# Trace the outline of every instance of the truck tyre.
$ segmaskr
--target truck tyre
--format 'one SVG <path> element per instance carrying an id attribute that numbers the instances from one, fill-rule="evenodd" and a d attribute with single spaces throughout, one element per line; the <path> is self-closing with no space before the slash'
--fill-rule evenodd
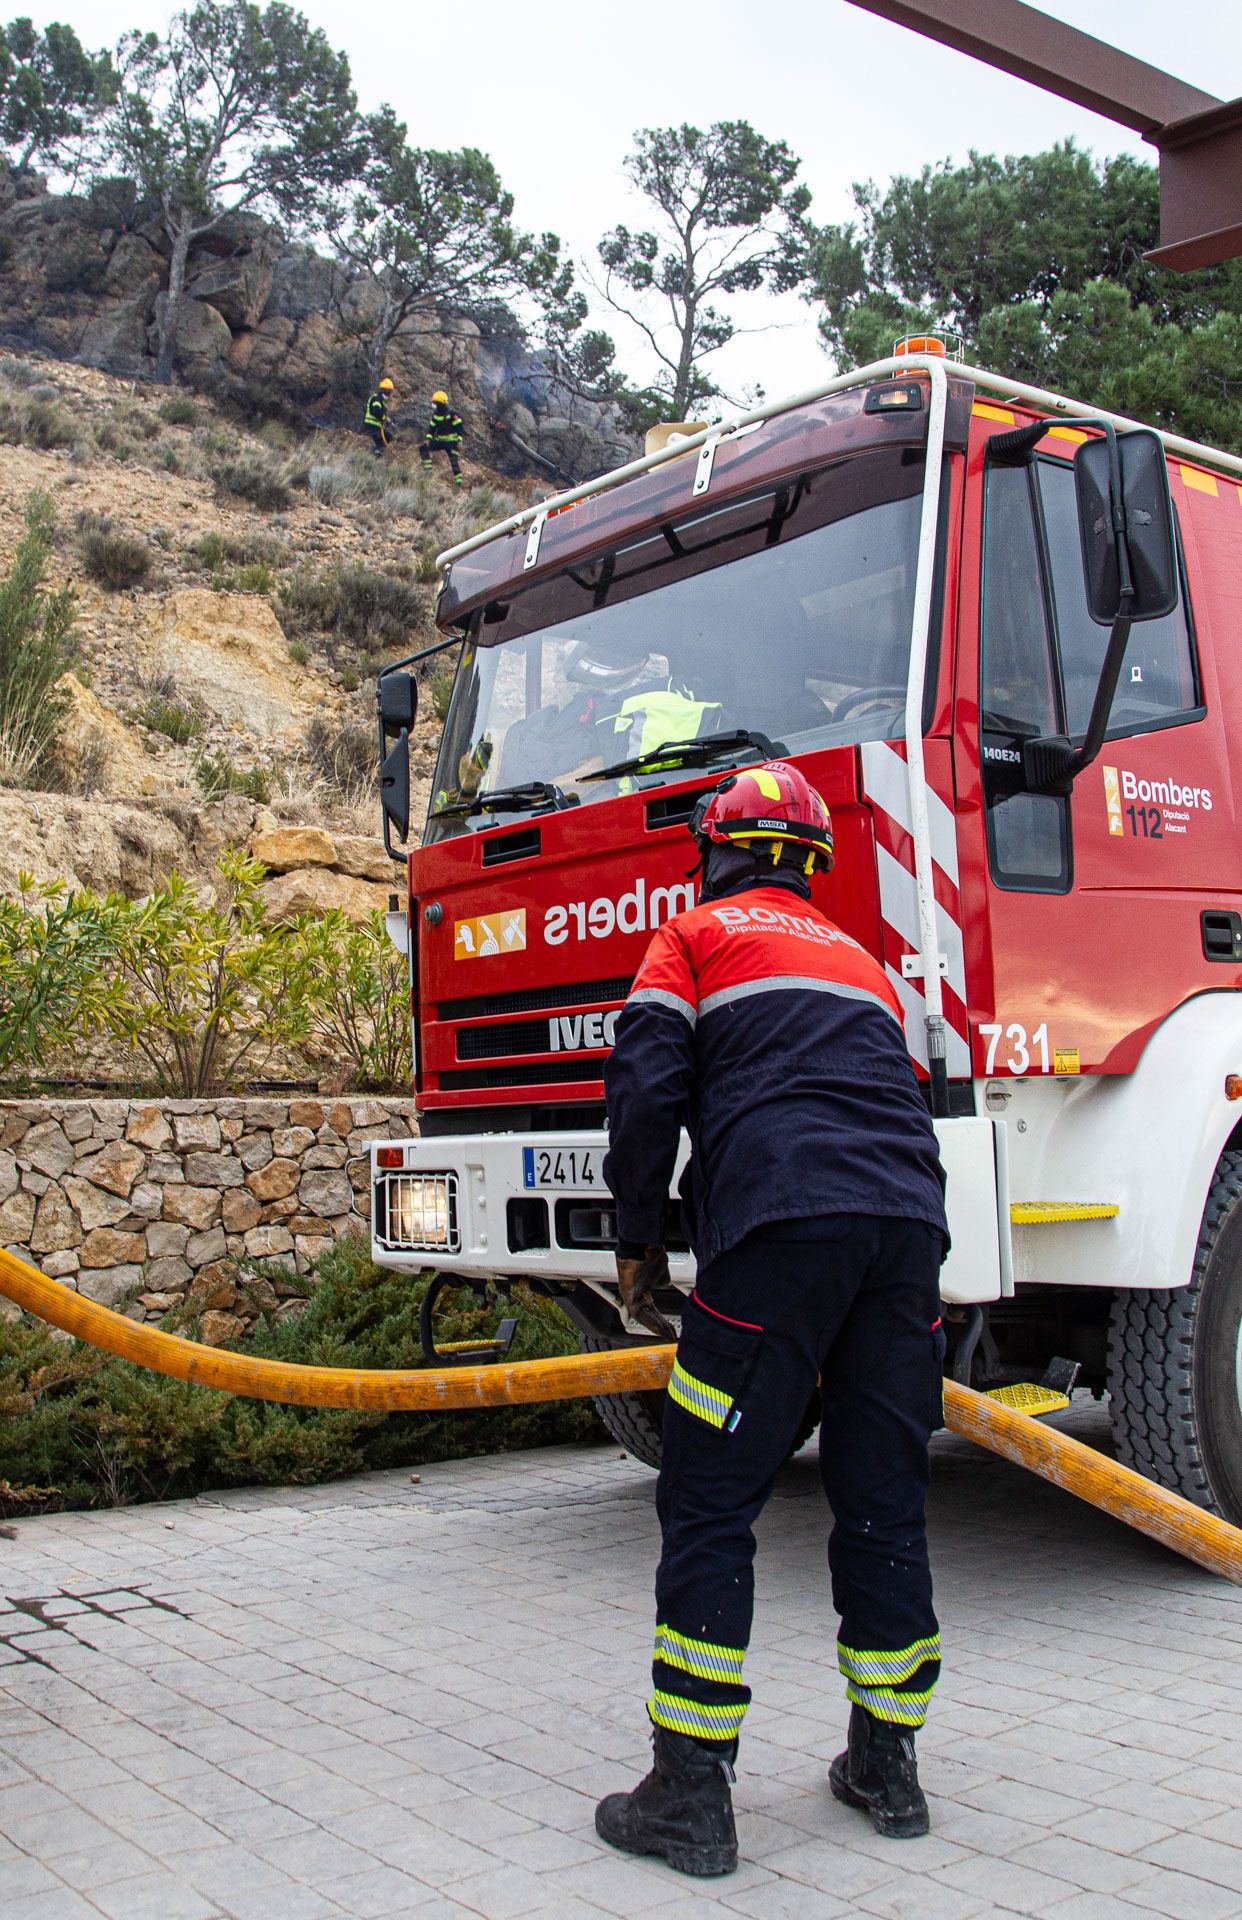
<path id="1" fill-rule="evenodd" d="M 1117 1290 L 1110 1322 L 1108 1377 L 1112 1429 L 1119 1461 L 1238 1526 L 1242 1520 L 1242 1151 L 1222 1154 L 1207 1198 L 1189 1285 L 1173 1290 Z"/>
<path id="2" fill-rule="evenodd" d="M 613 1439 L 631 1456 L 658 1470 L 661 1458 L 662 1430 L 665 1391 L 657 1391 L 593 1396 L 593 1404 L 600 1419 Z M 614 1342 L 579 1331 L 579 1347 L 585 1354 L 610 1351 Z"/>
<path id="3" fill-rule="evenodd" d="M 666 1392 L 653 1392 L 592 1396 L 595 1410 L 612 1438 L 632 1456 L 657 1470 L 661 1464 L 662 1426 Z M 817 1393 L 807 1410 L 790 1451 L 791 1456 L 798 1452 L 818 1426 L 820 1415 L 819 1397 Z M 584 1352 L 610 1351 L 613 1342 L 579 1331 L 579 1349 Z"/>

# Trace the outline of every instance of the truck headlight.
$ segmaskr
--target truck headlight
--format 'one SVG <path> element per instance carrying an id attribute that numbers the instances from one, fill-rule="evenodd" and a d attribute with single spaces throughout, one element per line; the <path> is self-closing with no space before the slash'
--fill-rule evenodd
<path id="1" fill-rule="evenodd" d="M 452 1172 L 390 1175 L 383 1183 L 386 1196 L 384 1241 L 390 1246 L 416 1251 L 456 1252 L 461 1248 L 457 1216 L 457 1176 Z"/>

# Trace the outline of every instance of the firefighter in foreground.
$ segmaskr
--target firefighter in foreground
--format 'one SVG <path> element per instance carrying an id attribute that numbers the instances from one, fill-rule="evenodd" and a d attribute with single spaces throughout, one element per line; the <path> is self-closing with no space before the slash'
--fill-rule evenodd
<path id="1" fill-rule="evenodd" d="M 385 376 L 379 380 L 375 391 L 369 397 L 364 416 L 364 425 L 372 439 L 374 456 L 382 458 L 393 442 L 390 427 L 390 397 L 394 391 L 394 384 L 391 378 Z"/>
<path id="2" fill-rule="evenodd" d="M 433 396 L 433 403 L 426 433 L 419 449 L 424 470 L 431 471 L 433 451 L 442 450 L 446 453 L 453 475 L 455 486 L 461 487 L 463 482 L 459 461 L 459 456 L 464 430 L 463 418 L 450 407 L 447 392 L 437 391 Z"/>
<path id="3" fill-rule="evenodd" d="M 810 876 L 833 866 L 832 826 L 824 802 L 795 767 L 776 762 L 726 777 L 690 822 L 704 862 L 700 905 L 657 929 L 623 1012 L 605 1074 L 610 1144 L 604 1172 L 616 1203 L 620 1291 L 632 1319 L 667 1335 L 654 1295 L 670 1284 L 662 1236 L 681 1124 L 689 1128 L 693 1153 L 681 1184 L 683 1213 L 699 1264 L 668 1389 L 657 1502 L 664 1544 L 657 1576 L 653 1690 L 654 1768 L 633 1792 L 605 1797 L 595 1813 L 598 1833 L 614 1845 L 697 1875 L 730 1872 L 738 1850 L 729 1785 L 750 1690 L 742 1678 L 753 1608 L 753 1525 L 822 1385 L 821 1474 L 834 1519 L 828 1552 L 850 1716 L 847 1746 L 829 1769 L 834 1796 L 868 1813 L 880 1834 L 907 1838 L 929 1829 L 913 1748 L 941 1663 L 924 1527 L 929 1432 L 942 1421 L 939 1268 L 949 1244 L 937 1143 L 904 1041 L 900 1004 L 880 965 L 810 905 Z"/>

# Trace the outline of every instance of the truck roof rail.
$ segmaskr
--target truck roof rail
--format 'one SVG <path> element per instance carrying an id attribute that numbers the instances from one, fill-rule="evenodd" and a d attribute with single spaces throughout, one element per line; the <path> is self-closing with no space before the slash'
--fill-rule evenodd
<path id="1" fill-rule="evenodd" d="M 891 356 L 706 428 L 578 486 L 548 498 L 443 551 L 436 559 L 441 568 L 501 535 L 520 530 L 661 465 L 714 444 L 752 426 L 835 393 L 929 366 L 932 361 L 948 376 L 968 380 L 991 394 L 1085 420 L 1107 420 L 1123 431 L 1148 424 L 960 362 L 916 353 Z M 1242 478 L 1242 458 L 1155 428 L 1167 451 Z"/>

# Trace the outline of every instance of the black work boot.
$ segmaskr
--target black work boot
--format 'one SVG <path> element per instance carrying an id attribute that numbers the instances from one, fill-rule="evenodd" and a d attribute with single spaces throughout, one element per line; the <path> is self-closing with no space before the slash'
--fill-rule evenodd
<path id="1" fill-rule="evenodd" d="M 918 1781 L 914 1735 L 910 1728 L 875 1717 L 855 1703 L 851 1708 L 847 1749 L 830 1765 L 829 1782 L 834 1798 L 869 1812 L 875 1830 L 888 1838 L 918 1837 L 928 1833 L 930 1824 L 926 1801 Z"/>
<path id="2" fill-rule="evenodd" d="M 651 1773 L 631 1792 L 610 1794 L 597 1805 L 595 1821 L 597 1833 L 615 1847 L 634 1854 L 660 1856 L 679 1872 L 701 1876 L 722 1875 L 737 1869 L 737 1840 L 729 1788 L 738 1741 L 704 1743 L 657 1726 L 653 1735 L 654 1763 Z"/>

